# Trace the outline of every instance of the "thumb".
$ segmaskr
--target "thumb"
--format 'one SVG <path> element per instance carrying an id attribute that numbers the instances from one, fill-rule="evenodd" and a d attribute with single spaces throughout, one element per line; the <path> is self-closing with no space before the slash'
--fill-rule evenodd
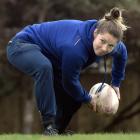
<path id="1" fill-rule="evenodd" d="M 120 100 L 120 92 L 118 92 L 116 93 L 119 100 Z"/>
<path id="2" fill-rule="evenodd" d="M 120 91 L 118 87 L 112 86 L 112 87 L 115 91 L 119 100 L 120 100 Z"/>

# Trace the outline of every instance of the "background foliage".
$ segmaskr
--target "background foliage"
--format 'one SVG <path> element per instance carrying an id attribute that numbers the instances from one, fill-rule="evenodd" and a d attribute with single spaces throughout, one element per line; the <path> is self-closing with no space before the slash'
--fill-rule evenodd
<path id="1" fill-rule="evenodd" d="M 122 86 L 122 92 L 127 93 L 127 94 L 122 95 L 123 101 L 121 104 L 121 109 L 117 116 L 105 121 L 108 123 L 96 128 L 91 126 L 91 121 L 87 122 L 84 118 L 84 115 L 87 110 L 83 107 L 79 113 L 75 118 L 74 121 L 77 125 L 77 127 L 72 123 L 71 127 L 75 127 L 76 130 L 86 131 L 88 132 L 97 130 L 108 131 L 114 127 L 114 131 L 121 130 L 127 131 L 127 127 L 131 131 L 140 131 L 140 128 L 136 122 L 139 121 L 140 108 L 138 104 L 140 100 L 139 92 L 140 74 L 139 76 L 140 70 L 139 64 L 140 56 L 140 33 L 139 35 L 140 28 L 139 24 L 140 18 L 140 0 L 116 0 L 118 1 L 108 0 L 104 1 L 100 0 L 38 0 L 1 0 L 0 3 L 0 112 L 1 118 L 0 132 L 35 132 L 39 132 L 41 127 L 40 125 L 39 118 L 36 113 L 36 108 L 30 107 L 35 104 L 34 99 L 32 88 L 33 84 L 31 79 L 15 69 L 7 62 L 6 53 L 6 46 L 8 41 L 19 31 L 25 26 L 29 24 L 38 23 L 44 21 L 49 21 L 63 19 L 79 19 L 83 20 L 96 18 L 97 19 L 101 19 L 105 12 L 106 12 L 114 6 L 118 6 L 126 10 L 124 12 L 124 17 L 126 22 L 130 28 L 125 34 L 124 41 L 127 47 L 129 56 L 126 74 L 126 81 Z M 100 80 L 98 79 L 94 81 L 87 76 L 92 77 L 93 74 L 84 73 L 82 76 L 83 83 L 88 90 L 94 82 Z M 85 125 L 84 122 L 89 124 L 90 128 L 86 128 L 83 130 L 80 126 Z M 131 125 L 123 121 L 127 120 L 128 121 L 135 117 Z M 96 119 L 100 117 L 93 115 L 97 118 L 91 119 L 94 123 Z M 28 115 L 32 115 L 32 119 L 28 119 Z M 79 117 L 82 113 L 83 119 L 79 119 Z M 12 117 L 16 118 L 12 123 L 11 121 Z M 124 123 L 122 126 L 118 127 L 122 121 Z M 34 122 L 39 122 L 35 124 Z M 99 119 L 105 120 L 101 118 Z M 132 127 L 128 127 L 129 125 Z"/>

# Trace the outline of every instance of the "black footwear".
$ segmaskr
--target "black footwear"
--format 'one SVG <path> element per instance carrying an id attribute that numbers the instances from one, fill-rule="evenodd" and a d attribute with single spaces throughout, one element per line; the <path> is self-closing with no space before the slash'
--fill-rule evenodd
<path id="1" fill-rule="evenodd" d="M 44 135 L 53 136 L 59 135 L 58 134 L 58 130 L 53 128 L 52 125 L 48 125 L 45 129 L 44 131 Z"/>
<path id="2" fill-rule="evenodd" d="M 65 131 L 60 134 L 63 135 L 74 135 L 76 133 L 73 131 L 69 130 L 65 130 Z"/>

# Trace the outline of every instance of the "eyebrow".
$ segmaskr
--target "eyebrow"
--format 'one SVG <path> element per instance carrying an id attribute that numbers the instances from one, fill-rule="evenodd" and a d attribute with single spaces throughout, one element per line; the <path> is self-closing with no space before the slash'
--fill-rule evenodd
<path id="1" fill-rule="evenodd" d="M 116 42 L 115 44 L 111 44 L 109 43 L 108 42 L 105 38 L 101 37 L 101 39 L 102 39 L 108 43 L 109 46 L 110 45 L 115 46 Z"/>

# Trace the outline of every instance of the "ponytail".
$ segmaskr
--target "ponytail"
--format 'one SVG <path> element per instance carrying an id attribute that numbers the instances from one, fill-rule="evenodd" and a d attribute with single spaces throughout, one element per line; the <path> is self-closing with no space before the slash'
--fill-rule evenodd
<path id="1" fill-rule="evenodd" d="M 123 34 L 125 30 L 126 31 L 128 27 L 124 24 L 124 21 L 122 15 L 122 10 L 120 10 L 120 9 L 116 7 L 112 9 L 111 8 L 110 12 L 105 14 L 103 18 L 99 20 L 97 27 L 97 33 L 109 32 L 107 33 L 109 33 L 118 39 L 118 41 L 122 39 L 123 38 Z"/>

